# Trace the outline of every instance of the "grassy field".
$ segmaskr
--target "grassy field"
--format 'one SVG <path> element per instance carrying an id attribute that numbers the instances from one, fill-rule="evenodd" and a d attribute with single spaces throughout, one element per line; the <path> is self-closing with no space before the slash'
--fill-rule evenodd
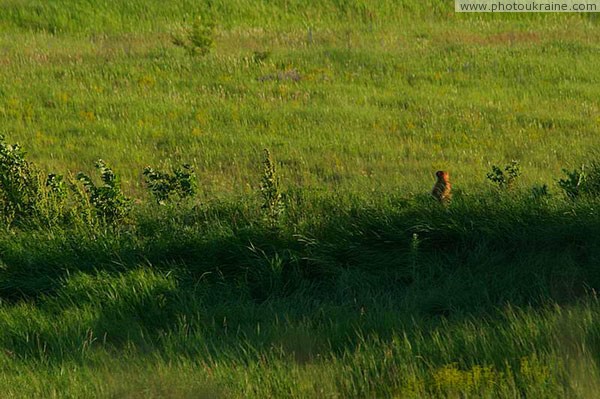
<path id="1" fill-rule="evenodd" d="M 599 33 L 594 20 L 584 16 L 556 15 L 515 18 L 500 16 L 456 16 L 450 7 L 433 2 L 422 4 L 417 11 L 388 4 L 372 10 L 361 3 L 317 4 L 300 13 L 302 1 L 285 11 L 286 2 L 263 5 L 248 4 L 213 6 L 216 50 L 204 58 L 194 57 L 171 42 L 171 35 L 190 25 L 202 6 L 183 3 L 169 11 L 159 2 L 119 2 L 96 13 L 87 1 L 15 2 L 1 7 L 0 113 L 5 134 L 28 148 L 32 159 L 58 172 L 89 170 L 97 158 L 106 158 L 121 173 L 129 190 L 140 195 L 140 173 L 143 166 L 185 161 L 196 166 L 203 193 L 208 198 L 252 191 L 262 148 L 269 147 L 285 167 L 286 184 L 358 193 L 374 190 L 423 192 L 437 168 L 449 169 L 457 184 L 471 188 L 480 182 L 491 164 L 517 159 L 527 166 L 524 182 L 551 181 L 567 166 L 586 156 L 587 149 L 598 147 L 600 61 L 598 50 Z M 254 52 L 268 52 L 265 60 L 257 62 Z"/>
<path id="2" fill-rule="evenodd" d="M 452 4 L 440 1 L 312 1 L 175 1 L 4 0 L 0 5 L 0 130 L 7 144 L 21 143 L 35 169 L 11 146 L 0 145 L 0 388 L 3 397 L 27 398 L 302 397 L 366 398 L 381 397 L 593 398 L 600 391 L 600 305 L 595 295 L 600 286 L 600 171 L 596 150 L 600 142 L 600 30 L 595 14 L 455 15 Z M 145 166 L 167 172 L 185 163 L 192 165 L 196 195 L 158 205 L 145 185 Z M 454 201 L 445 208 L 428 197 L 437 169 L 449 170 L 454 188 Z M 497 187 L 485 177 L 494 165 L 502 166 L 517 159 L 522 172 L 509 188 Z M 587 180 L 568 195 L 557 182 L 584 163 Z M 106 168 L 104 186 L 93 164 L 102 157 L 121 180 L 115 185 Z M 273 181 L 264 166 L 264 147 L 270 150 L 276 171 Z M 64 187 L 43 184 L 49 172 L 64 175 Z M 215 41 L 206 55 L 200 43 L 206 36 Z"/>

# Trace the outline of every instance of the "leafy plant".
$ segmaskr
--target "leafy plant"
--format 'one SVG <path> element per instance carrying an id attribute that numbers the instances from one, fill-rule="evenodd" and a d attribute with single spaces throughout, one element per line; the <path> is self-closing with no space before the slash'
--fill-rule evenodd
<path id="1" fill-rule="evenodd" d="M 271 155 L 268 149 L 264 149 L 263 172 L 260 185 L 260 189 L 263 199 L 262 207 L 264 214 L 264 216 L 268 223 L 273 226 L 276 225 L 285 208 L 279 185 L 279 178 Z"/>
<path id="2" fill-rule="evenodd" d="M 568 198 L 573 200 L 577 198 L 581 194 L 581 189 L 586 179 L 585 168 L 583 164 L 580 169 L 575 169 L 571 171 L 564 169 L 562 170 L 566 175 L 566 177 L 559 180 L 558 183 L 559 187 L 563 189 Z"/>
<path id="3" fill-rule="evenodd" d="M 177 46 L 185 48 L 190 54 L 203 56 L 208 54 L 214 47 L 214 25 L 213 21 L 199 17 L 194 22 L 191 27 L 182 28 L 179 32 L 172 35 L 172 42 Z"/>
<path id="4" fill-rule="evenodd" d="M 521 173 L 518 161 L 514 160 L 509 164 L 502 169 L 494 164 L 492 167 L 492 171 L 487 173 L 487 179 L 502 189 L 510 189 L 513 185 L 515 181 L 520 175 Z"/>
<path id="5" fill-rule="evenodd" d="M 563 169 L 563 171 L 567 176 L 558 180 L 558 186 L 564 191 L 568 198 L 573 200 L 583 195 L 596 195 L 600 194 L 600 164 L 593 162 L 587 169 L 584 164 L 578 169 L 571 170 Z"/>
<path id="6" fill-rule="evenodd" d="M 51 173 L 45 177 L 45 184 L 40 189 L 40 193 L 38 201 L 36 205 L 37 219 L 39 222 L 49 226 L 67 223 L 72 220 L 72 216 L 76 215 L 74 204 L 69 201 L 68 194 L 63 176 Z M 40 181 L 44 180 L 40 176 Z"/>
<path id="7" fill-rule="evenodd" d="M 113 223 L 124 219 L 129 213 L 131 209 L 131 200 L 122 193 L 119 180 L 117 176 L 109 166 L 101 159 L 96 162 L 95 167 L 100 172 L 102 185 L 97 186 L 88 175 L 82 172 L 77 174 L 77 178 L 83 185 L 88 196 L 89 202 L 93 206 L 96 216 L 107 223 Z"/>
<path id="8" fill-rule="evenodd" d="M 2 217 L 9 223 L 16 221 L 20 221 L 34 216 L 40 195 L 40 188 L 38 174 L 34 167 L 25 158 L 26 152 L 17 144 L 10 145 L 5 143 L 3 136 L 0 136 L 0 208 L 2 212 Z"/>
<path id="9" fill-rule="evenodd" d="M 50 173 L 47 177 L 45 185 L 50 193 L 58 197 L 63 198 L 66 196 L 66 191 L 63 176 L 54 174 L 55 173 Z"/>
<path id="10" fill-rule="evenodd" d="M 191 197 L 196 193 L 196 176 L 194 170 L 190 164 L 183 164 L 182 166 L 174 170 L 172 174 L 155 170 L 150 167 L 146 167 L 143 172 L 145 179 L 146 185 L 159 205 L 164 204 L 175 195 L 179 200 Z"/>
<path id="11" fill-rule="evenodd" d="M 586 194 L 595 196 L 600 195 L 600 163 L 593 161 L 595 162 L 591 162 L 587 170 L 584 185 L 584 190 Z"/>

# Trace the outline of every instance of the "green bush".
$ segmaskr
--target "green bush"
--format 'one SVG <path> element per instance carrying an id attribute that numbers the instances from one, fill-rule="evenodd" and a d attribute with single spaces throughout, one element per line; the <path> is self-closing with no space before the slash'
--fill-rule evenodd
<path id="1" fill-rule="evenodd" d="M 502 189 L 510 189 L 514 184 L 515 180 L 519 177 L 521 173 L 518 161 L 514 160 L 509 164 L 502 169 L 494 164 L 492 167 L 492 171 L 487 173 L 487 179 Z"/>
<path id="2" fill-rule="evenodd" d="M 97 186 L 88 175 L 82 172 L 77 174 L 77 179 L 82 183 L 87 194 L 89 202 L 93 207 L 95 215 L 101 220 L 110 224 L 124 220 L 131 210 L 131 200 L 122 193 L 119 180 L 116 174 L 101 159 L 96 162 L 95 167 L 100 172 L 102 185 Z"/>
<path id="3" fill-rule="evenodd" d="M 145 168 L 143 174 L 145 178 L 146 185 L 158 204 L 164 204 L 170 199 L 174 197 L 180 200 L 192 197 L 196 192 L 196 176 L 194 170 L 190 164 L 183 164 L 182 166 L 174 170 L 172 174 L 155 170 L 149 166 Z"/>
<path id="4" fill-rule="evenodd" d="M 558 181 L 558 185 L 563 190 L 567 197 L 573 200 L 577 198 L 581 194 L 581 189 L 585 180 L 585 167 L 584 165 L 579 169 L 575 169 L 571 171 L 564 169 L 563 170 L 566 176 Z"/>
<path id="5" fill-rule="evenodd" d="M 20 222 L 26 219 L 33 217 L 36 213 L 37 204 L 40 197 L 40 184 L 38 174 L 33 165 L 28 162 L 25 158 L 26 152 L 17 144 L 10 145 L 5 143 L 3 136 L 0 136 L 0 207 L 4 221 L 10 224 L 14 222 Z"/>
<path id="6" fill-rule="evenodd" d="M 568 198 L 574 200 L 581 196 L 596 196 L 600 194 L 600 164 L 596 162 L 592 162 L 589 167 L 582 165 L 581 168 L 570 171 L 566 169 L 562 169 L 566 176 L 558 180 L 558 185 L 564 192 Z"/>

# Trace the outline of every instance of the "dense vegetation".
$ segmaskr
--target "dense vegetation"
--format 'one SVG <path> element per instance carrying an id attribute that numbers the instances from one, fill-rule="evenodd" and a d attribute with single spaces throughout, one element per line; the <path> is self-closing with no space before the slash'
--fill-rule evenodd
<path id="1" fill-rule="evenodd" d="M 600 306 L 595 294 L 600 285 L 600 167 L 593 151 L 600 143 L 600 32 L 594 15 L 455 15 L 451 5 L 439 1 L 411 2 L 316 1 L 208 2 L 8 0 L 0 4 L 0 159 L 0 381 L 3 397 L 571 397 L 592 397 L 598 390 L 600 351 Z M 454 186 L 452 203 L 443 207 L 428 195 L 436 169 L 449 169 Z"/>

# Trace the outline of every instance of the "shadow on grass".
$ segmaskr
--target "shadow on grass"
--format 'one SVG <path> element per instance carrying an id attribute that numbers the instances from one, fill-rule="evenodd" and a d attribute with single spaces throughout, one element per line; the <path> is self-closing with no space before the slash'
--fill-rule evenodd
<path id="1" fill-rule="evenodd" d="M 169 349 L 192 356 L 200 352 L 218 354 L 223 347 L 244 347 L 257 351 L 277 345 L 305 360 L 329 350 L 340 352 L 357 343 L 356 331 L 388 337 L 416 319 L 435 325 L 448 318 L 457 319 L 489 314 L 504 306 L 538 306 L 550 303 L 567 304 L 600 287 L 600 219 L 594 203 L 552 205 L 491 195 L 479 198 L 459 198 L 447 209 L 424 200 L 394 201 L 381 208 L 353 206 L 338 209 L 333 203 L 312 212 L 313 218 L 290 220 L 279 229 L 267 228 L 255 214 L 239 218 L 240 211 L 222 210 L 209 217 L 196 209 L 178 214 L 140 216 L 135 229 L 98 232 L 45 231 L 6 233 L 0 240 L 0 296 L 11 304 L 4 307 L 9 319 L 25 305 L 32 316 L 23 329 L 3 333 L 3 348 L 25 357 L 41 357 L 51 360 L 101 344 L 121 350 L 131 344 L 153 351 Z M 52 320 L 63 320 L 58 328 Z"/>

